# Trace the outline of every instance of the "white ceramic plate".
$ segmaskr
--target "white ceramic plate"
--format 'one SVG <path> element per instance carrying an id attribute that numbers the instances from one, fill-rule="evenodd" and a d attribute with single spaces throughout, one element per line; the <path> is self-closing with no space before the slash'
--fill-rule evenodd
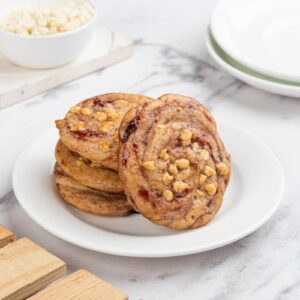
<path id="1" fill-rule="evenodd" d="M 212 33 L 219 45 L 231 56 L 243 64 L 259 72 L 282 79 L 291 81 L 300 82 L 300 1 L 294 0 L 221 0 L 216 6 L 212 15 L 211 24 Z"/>
<path id="2" fill-rule="evenodd" d="M 102 217 L 83 213 L 63 203 L 57 195 L 54 187 L 52 173 L 54 162 L 54 148 L 58 137 L 55 129 L 49 131 L 39 137 L 26 147 L 17 160 L 13 173 L 13 187 L 18 201 L 31 218 L 51 233 L 67 241 L 86 248 L 101 252 L 125 256 L 148 257 L 164 257 L 184 255 L 210 250 L 233 242 L 253 232 L 267 221 L 272 215 L 279 205 L 283 190 L 283 176 L 280 165 L 272 152 L 264 144 L 248 133 L 237 127 L 224 122 L 219 125 L 221 135 L 232 157 L 232 177 L 221 209 L 212 222 L 201 228 L 183 231 L 176 231 L 154 224 L 137 214 L 126 217 L 114 218 Z"/>
<path id="3" fill-rule="evenodd" d="M 273 93 L 293 97 L 300 97 L 300 84 L 295 84 L 291 82 L 280 80 L 257 72 L 241 64 L 234 59 L 229 55 L 219 46 L 210 32 L 209 29 L 206 38 L 206 47 L 210 55 L 219 67 L 235 77 L 247 83 L 252 86 Z"/>

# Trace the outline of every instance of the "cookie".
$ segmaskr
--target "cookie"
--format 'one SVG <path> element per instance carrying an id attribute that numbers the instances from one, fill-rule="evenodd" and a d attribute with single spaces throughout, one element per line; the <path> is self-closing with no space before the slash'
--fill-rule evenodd
<path id="1" fill-rule="evenodd" d="M 116 171 L 96 165 L 90 161 L 82 158 L 81 156 L 76 153 L 71 151 L 59 140 L 56 146 L 55 151 L 55 155 L 57 162 L 60 166 L 64 172 L 66 174 L 77 181 L 81 184 L 88 187 L 104 192 L 113 193 L 118 193 L 123 192 L 123 186 Z"/>
<path id="2" fill-rule="evenodd" d="M 141 95 L 117 93 L 110 93 L 112 94 L 99 95 L 83 101 L 71 108 L 63 120 L 56 121 L 56 125 L 59 130 L 62 142 L 71 150 L 90 160 L 101 164 L 106 167 L 116 170 L 118 170 L 117 158 L 118 144 L 118 132 L 120 123 L 125 113 L 130 109 L 142 103 L 148 102 L 152 100 L 151 98 Z"/>
<path id="3" fill-rule="evenodd" d="M 218 134 L 216 124 L 210 112 L 202 105 L 194 99 L 174 94 L 165 94 L 155 101 L 141 105 L 131 110 L 125 115 L 120 128 L 119 174 L 128 200 L 133 206 L 137 210 L 152 222 L 176 229 L 194 228 L 205 225 L 214 217 L 221 205 L 224 193 L 230 178 L 230 156 L 227 152 Z"/>
<path id="4" fill-rule="evenodd" d="M 56 185 L 58 193 L 63 200 L 69 204 L 83 211 L 99 215 L 106 216 L 124 216 L 129 214 L 133 212 L 132 206 L 128 202 L 124 194 L 110 194 L 97 191 L 84 186 L 79 183 L 75 180 L 65 174 L 58 164 L 56 164 L 54 170 L 54 178 Z"/>

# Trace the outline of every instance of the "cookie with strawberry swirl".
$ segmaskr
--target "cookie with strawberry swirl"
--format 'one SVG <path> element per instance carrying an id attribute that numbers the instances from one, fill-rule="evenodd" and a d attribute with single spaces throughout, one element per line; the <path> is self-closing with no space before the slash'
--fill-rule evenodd
<path id="1" fill-rule="evenodd" d="M 83 157 L 100 164 L 105 167 L 118 170 L 117 157 L 117 152 L 119 143 L 118 136 L 119 126 L 124 115 L 128 110 L 142 103 L 148 102 L 153 99 L 142 95 L 121 93 L 111 93 L 109 94 L 99 95 L 85 100 L 75 105 L 69 110 L 64 119 L 56 121 L 56 125 L 59 130 L 61 140 L 66 147 L 70 150 L 77 153 Z"/>
<path id="2" fill-rule="evenodd" d="M 205 225 L 213 218 L 220 208 L 226 188 L 230 178 L 230 157 L 218 133 L 216 123 L 212 115 L 202 104 L 191 98 L 173 94 L 167 94 L 162 96 L 156 101 L 144 104 L 132 109 L 125 115 L 120 127 L 119 174 L 128 200 L 134 208 L 154 223 L 177 229 L 195 228 Z"/>

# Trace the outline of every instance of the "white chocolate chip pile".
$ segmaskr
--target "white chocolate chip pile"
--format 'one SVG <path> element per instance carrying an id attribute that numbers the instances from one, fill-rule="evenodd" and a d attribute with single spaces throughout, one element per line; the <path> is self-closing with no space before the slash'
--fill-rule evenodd
<path id="1" fill-rule="evenodd" d="M 95 14 L 95 10 L 91 3 L 87 0 L 74 0 L 63 6 L 53 9 L 33 9 L 25 8 L 12 11 L 3 17 L 0 21 L 0 29 L 6 31 L 13 33 L 24 35 L 38 36 L 55 34 L 63 32 L 71 31 L 87 23 Z"/>

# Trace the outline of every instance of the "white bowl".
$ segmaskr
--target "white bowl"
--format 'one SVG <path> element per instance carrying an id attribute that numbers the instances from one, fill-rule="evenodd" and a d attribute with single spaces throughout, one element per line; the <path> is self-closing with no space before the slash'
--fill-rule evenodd
<path id="1" fill-rule="evenodd" d="M 95 9 L 95 14 L 86 24 L 72 31 L 50 35 L 38 36 L 29 36 L 21 35 L 0 30 L 0 54 L 12 63 L 23 67 L 40 69 L 47 68 L 51 68 L 63 65 L 70 62 L 76 58 L 87 44 L 91 36 L 97 13 L 95 5 L 93 5 Z M 68 0 L 26 0 L 26 7 L 37 9 L 54 8 L 58 6 L 66 4 Z M 24 7 L 24 0 L 2 0 L 0 3 L 0 18 L 11 10 Z"/>

